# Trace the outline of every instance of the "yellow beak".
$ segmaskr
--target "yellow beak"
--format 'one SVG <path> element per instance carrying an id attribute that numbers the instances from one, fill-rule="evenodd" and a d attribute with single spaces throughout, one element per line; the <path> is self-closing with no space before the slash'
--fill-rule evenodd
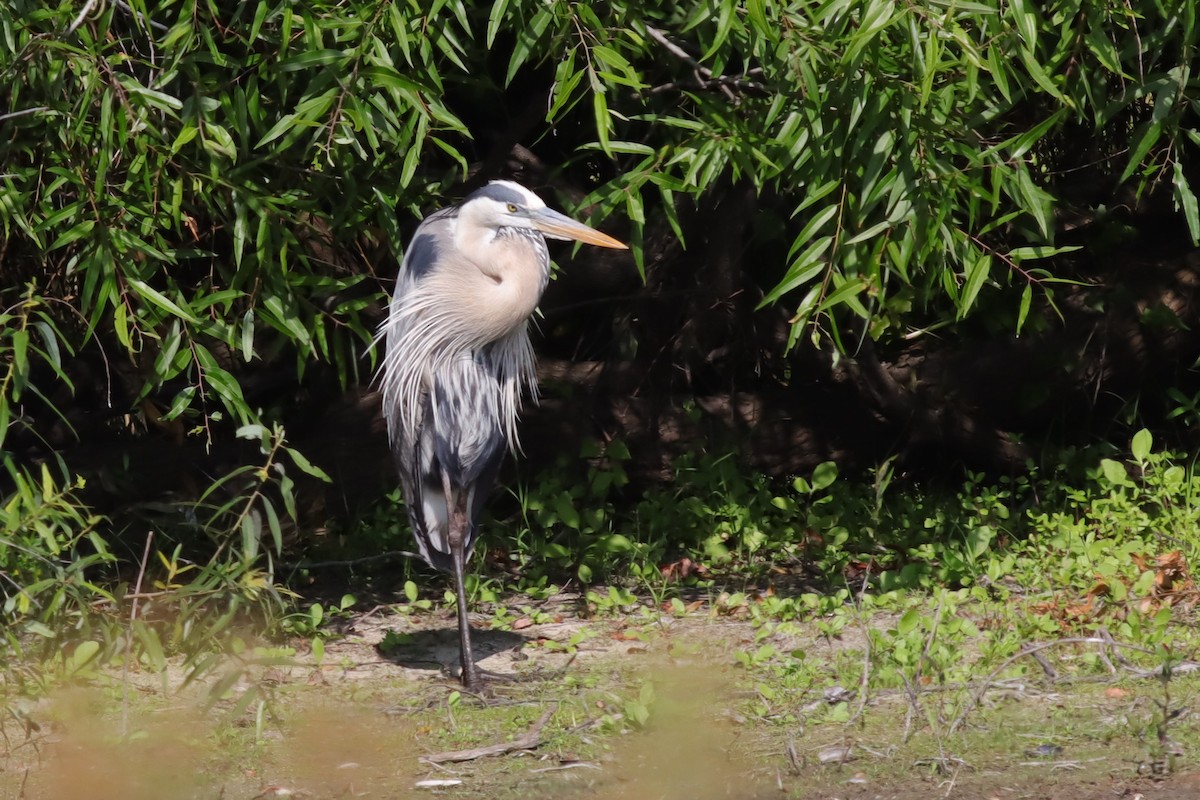
<path id="1" fill-rule="evenodd" d="M 550 209 L 546 208 L 533 212 L 530 216 L 535 227 L 544 234 L 553 238 L 574 240 L 597 246 L 616 249 L 628 249 L 628 246 L 612 237 Z"/>

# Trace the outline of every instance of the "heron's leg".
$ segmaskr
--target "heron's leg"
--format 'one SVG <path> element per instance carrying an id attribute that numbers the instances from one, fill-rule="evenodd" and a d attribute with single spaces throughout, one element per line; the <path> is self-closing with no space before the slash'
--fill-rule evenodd
<path id="1" fill-rule="evenodd" d="M 456 543 L 452 540 L 451 545 L 455 576 L 457 612 L 460 643 L 461 681 L 468 690 L 477 691 L 482 688 L 480 676 L 474 660 L 470 637 L 470 630 L 465 583 L 464 545 Z"/>
<path id="2" fill-rule="evenodd" d="M 479 672 L 474 661 L 470 638 L 470 630 L 465 583 L 465 567 L 466 551 L 470 525 L 465 505 L 467 492 L 453 492 L 448 474 L 443 473 L 443 485 L 448 509 L 448 542 L 452 557 L 456 590 L 456 600 L 460 645 L 461 681 L 468 690 L 477 691 L 482 688 Z"/>

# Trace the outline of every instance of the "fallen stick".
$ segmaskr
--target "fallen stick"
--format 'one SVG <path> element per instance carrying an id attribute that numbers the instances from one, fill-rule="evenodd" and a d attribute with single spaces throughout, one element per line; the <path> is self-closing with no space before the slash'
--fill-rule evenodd
<path id="1" fill-rule="evenodd" d="M 535 749 L 542 744 L 541 731 L 553 714 L 554 709 L 549 709 L 542 716 L 526 733 L 514 740 L 476 748 L 438 753 L 422 756 L 419 760 L 426 763 L 435 764 L 451 762 L 462 762 L 474 760 L 485 757 L 502 755 L 514 751 Z"/>

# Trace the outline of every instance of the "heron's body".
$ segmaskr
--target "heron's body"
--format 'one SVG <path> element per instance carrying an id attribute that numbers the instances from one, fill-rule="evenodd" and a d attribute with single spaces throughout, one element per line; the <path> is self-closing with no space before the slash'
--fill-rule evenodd
<path id="1" fill-rule="evenodd" d="M 462 573 L 477 540 L 477 518 L 506 450 L 517 445 L 517 417 L 526 392 L 536 398 L 535 360 L 528 333 L 529 320 L 548 282 L 550 260 L 543 234 L 611 247 L 624 247 L 619 242 L 547 209 L 539 197 L 516 184 L 499 180 L 470 195 L 462 204 L 433 213 L 420 224 L 403 260 L 389 314 L 381 334 L 387 349 L 381 365 L 383 408 L 413 531 L 422 558 L 434 567 L 455 574 L 464 683 L 474 689 L 479 679 L 471 656 Z"/>

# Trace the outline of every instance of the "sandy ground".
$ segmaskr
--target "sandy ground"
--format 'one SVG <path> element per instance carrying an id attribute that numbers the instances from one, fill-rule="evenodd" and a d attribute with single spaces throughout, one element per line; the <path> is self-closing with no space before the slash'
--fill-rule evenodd
<path id="1" fill-rule="evenodd" d="M 524 676 L 523 689 L 450 703 L 458 659 L 457 632 L 449 612 L 400 613 L 386 606 L 341 621 L 341 636 L 328 640 L 321 664 L 298 642 L 295 653 L 242 665 L 215 706 L 204 708 L 211 683 L 178 691 L 183 674 L 161 674 L 106 675 L 8 711 L 1 731 L 0 800 L 244 798 L 392 798 L 443 795 L 467 798 L 594 798 L 598 800 L 751 800 L 770 797 L 822 800 L 1036 799 L 1057 800 L 1198 800 L 1200 776 L 1184 752 L 1171 776 L 1152 776 L 1135 761 L 1139 742 L 1071 742 L 1063 754 L 1039 764 L 1018 753 L 976 751 L 962 763 L 948 758 L 938 765 L 921 764 L 895 743 L 897 725 L 886 725 L 888 714 L 904 715 L 902 702 L 873 706 L 870 725 L 845 728 L 748 721 L 736 709 L 756 688 L 734 664 L 734 654 L 772 641 L 783 653 L 798 648 L 822 658 L 861 647 L 861 633 L 831 641 L 805 629 L 765 639 L 747 621 L 701 613 L 682 618 L 629 615 L 624 618 L 581 619 L 574 598 L 554 598 L 529 617 L 507 617 L 509 630 L 491 629 L 488 614 L 473 615 L 475 655 L 484 669 Z M 538 747 L 485 759 L 434 765 L 421 760 L 436 751 L 500 744 L 530 730 L 545 709 L 555 715 Z M 656 686 L 651 722 L 644 728 L 620 725 L 619 709 L 643 681 Z M 1046 713 L 1045 700 L 1030 696 L 1024 708 L 1032 722 Z M 1057 692 L 1052 702 L 1069 706 L 1073 699 Z"/>

